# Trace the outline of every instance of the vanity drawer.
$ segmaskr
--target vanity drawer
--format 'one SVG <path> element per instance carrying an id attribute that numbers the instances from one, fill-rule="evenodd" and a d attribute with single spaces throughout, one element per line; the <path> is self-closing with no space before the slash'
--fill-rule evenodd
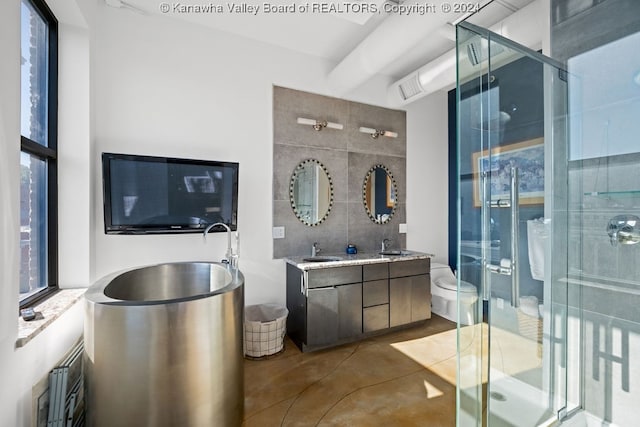
<path id="1" fill-rule="evenodd" d="M 384 304 L 388 304 L 389 300 L 388 279 L 380 280 L 366 282 L 363 283 L 363 307 L 367 307 Z"/>
<path id="2" fill-rule="evenodd" d="M 362 281 L 362 266 L 348 266 L 346 267 L 337 267 L 316 269 L 308 271 L 308 288 L 314 288 L 332 286 L 344 284 L 358 283 Z"/>
<path id="3" fill-rule="evenodd" d="M 403 277 L 426 274 L 430 273 L 430 259 L 421 259 L 423 260 L 402 261 L 398 261 L 389 263 L 389 278 Z"/>
<path id="4" fill-rule="evenodd" d="M 389 305 L 387 304 L 370 307 L 363 309 L 363 332 L 370 332 L 389 328 Z"/>
<path id="5" fill-rule="evenodd" d="M 363 281 L 369 281 L 385 279 L 389 277 L 388 263 L 384 263 L 372 264 L 363 266 Z"/>

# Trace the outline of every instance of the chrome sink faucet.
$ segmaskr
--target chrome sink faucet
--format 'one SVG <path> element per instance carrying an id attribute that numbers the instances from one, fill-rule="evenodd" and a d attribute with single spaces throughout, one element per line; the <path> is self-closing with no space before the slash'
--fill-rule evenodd
<path id="1" fill-rule="evenodd" d="M 311 249 L 311 256 L 314 257 L 318 255 L 322 250 L 319 247 L 317 242 L 314 242 Z"/>
<path id="2" fill-rule="evenodd" d="M 385 252 L 387 249 L 388 244 L 389 244 L 393 241 L 387 238 L 385 238 L 382 240 L 381 247 L 381 252 Z"/>
<path id="3" fill-rule="evenodd" d="M 208 234 L 213 227 L 218 226 L 222 226 L 226 229 L 227 237 L 227 249 L 224 260 L 230 267 L 237 269 L 238 267 L 239 250 L 238 246 L 239 242 L 239 235 L 236 231 L 236 253 L 234 254 L 231 243 L 231 230 L 229 226 L 223 223 L 218 222 L 211 224 L 205 228 L 203 235 L 205 242 Z"/>

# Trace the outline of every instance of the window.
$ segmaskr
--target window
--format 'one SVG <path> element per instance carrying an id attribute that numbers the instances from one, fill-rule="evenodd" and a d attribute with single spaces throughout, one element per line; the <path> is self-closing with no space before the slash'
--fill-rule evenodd
<path id="1" fill-rule="evenodd" d="M 43 0 L 22 0 L 21 5 L 21 142 L 20 169 L 21 173 L 20 198 L 20 308 L 31 304 L 57 289 L 57 172 L 56 168 L 57 150 L 57 20 Z"/>

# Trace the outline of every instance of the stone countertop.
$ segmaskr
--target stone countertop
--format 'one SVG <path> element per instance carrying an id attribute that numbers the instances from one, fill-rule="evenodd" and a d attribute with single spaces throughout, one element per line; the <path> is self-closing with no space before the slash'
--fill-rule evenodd
<path id="1" fill-rule="evenodd" d="M 304 261 L 311 256 L 298 256 L 285 258 L 286 262 L 303 271 L 318 269 L 371 264 L 428 259 L 435 255 L 416 251 L 406 250 L 401 250 L 400 254 L 388 255 L 381 255 L 377 253 L 360 253 L 351 255 L 349 254 L 323 254 L 318 256 L 318 258 L 327 257 L 334 257 L 338 259 L 336 260 L 322 262 Z"/>

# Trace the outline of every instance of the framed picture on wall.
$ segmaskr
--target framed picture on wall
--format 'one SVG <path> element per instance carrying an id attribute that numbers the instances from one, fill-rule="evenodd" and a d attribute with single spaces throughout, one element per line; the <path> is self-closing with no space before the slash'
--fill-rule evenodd
<path id="1" fill-rule="evenodd" d="M 474 195 L 474 207 L 481 207 L 480 195 L 481 177 L 481 171 L 490 171 L 490 190 L 491 200 L 510 200 L 511 167 L 517 167 L 519 172 L 519 187 L 520 205 L 542 204 L 544 200 L 544 138 L 536 138 L 530 140 L 498 147 L 492 149 L 490 155 L 488 150 L 472 153 Z"/>

